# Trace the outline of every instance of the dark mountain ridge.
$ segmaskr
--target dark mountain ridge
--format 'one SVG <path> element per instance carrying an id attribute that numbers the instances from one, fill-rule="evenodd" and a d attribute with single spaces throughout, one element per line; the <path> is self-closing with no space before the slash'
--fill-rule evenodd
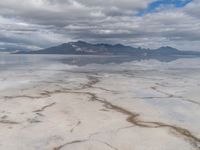
<path id="1" fill-rule="evenodd" d="M 130 46 L 126 46 L 121 44 L 115 44 L 115 45 L 100 43 L 102 44 L 92 44 L 82 41 L 76 41 L 78 42 L 74 42 L 64 43 L 60 45 L 44 49 L 35 51 L 21 51 L 14 54 L 56 54 L 75 55 L 124 55 L 143 56 L 156 56 L 163 55 L 161 56 L 180 55 L 200 55 L 200 52 L 185 51 L 181 51 L 177 49 L 168 46 L 166 47 L 161 47 L 157 49 L 153 49 L 135 48 Z"/>

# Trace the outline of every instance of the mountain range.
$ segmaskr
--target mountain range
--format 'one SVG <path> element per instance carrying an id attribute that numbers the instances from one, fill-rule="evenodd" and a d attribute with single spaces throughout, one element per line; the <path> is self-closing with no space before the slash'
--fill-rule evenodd
<path id="1" fill-rule="evenodd" d="M 200 52 L 188 51 L 181 51 L 172 47 L 167 46 L 165 47 L 161 47 L 157 49 L 153 49 L 137 48 L 120 44 L 113 45 L 109 44 L 102 44 L 104 43 L 98 44 L 92 44 L 82 41 L 76 41 L 78 42 L 74 42 L 64 43 L 60 45 L 44 49 L 33 51 L 21 51 L 14 53 L 17 54 L 56 54 L 75 55 L 124 55 L 143 56 L 157 56 L 162 55 L 160 56 L 180 55 L 200 55 Z"/>

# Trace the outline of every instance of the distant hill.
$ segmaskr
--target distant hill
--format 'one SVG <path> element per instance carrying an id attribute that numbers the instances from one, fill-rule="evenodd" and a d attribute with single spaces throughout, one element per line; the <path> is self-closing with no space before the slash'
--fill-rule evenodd
<path id="1" fill-rule="evenodd" d="M 135 48 L 130 46 L 126 46 L 121 44 L 112 45 L 110 44 L 92 44 L 82 41 L 78 41 L 76 42 L 72 42 L 66 43 L 56 46 L 40 50 L 34 51 L 21 51 L 14 53 L 17 54 L 56 54 L 75 55 L 125 55 L 144 56 L 156 56 L 163 55 L 161 56 L 180 55 L 200 55 L 200 53 L 199 52 L 181 51 L 177 49 L 170 47 L 161 47 L 157 49 L 153 49 Z"/>
<path id="2" fill-rule="evenodd" d="M 19 51 L 25 51 L 23 52 L 28 51 L 29 51 L 31 50 L 24 47 L 19 45 L 20 46 L 16 45 L 6 45 L 6 47 L 2 46 L 4 47 L 0 47 L 0 52 L 8 52 L 13 53 Z"/>

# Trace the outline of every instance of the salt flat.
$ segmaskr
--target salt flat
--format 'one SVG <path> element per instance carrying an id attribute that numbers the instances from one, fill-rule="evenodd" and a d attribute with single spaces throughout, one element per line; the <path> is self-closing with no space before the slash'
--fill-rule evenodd
<path id="1" fill-rule="evenodd" d="M 27 68 L 19 68 L 13 71 L 9 70 L 3 71 L 0 76 L 0 132 L 2 136 L 0 138 L 0 149 L 5 150 L 112 150 L 200 150 L 200 102 L 199 98 L 200 94 L 200 59 L 190 58 L 192 59 L 181 59 L 168 62 L 161 62 L 154 60 L 132 61 L 118 64 L 114 63 L 104 64 L 87 64 L 82 66 L 65 64 L 53 64 L 42 66 Z"/>

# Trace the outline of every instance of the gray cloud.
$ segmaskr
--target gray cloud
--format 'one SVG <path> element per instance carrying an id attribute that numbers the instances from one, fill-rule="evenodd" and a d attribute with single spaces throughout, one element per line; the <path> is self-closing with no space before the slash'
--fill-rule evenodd
<path id="1" fill-rule="evenodd" d="M 0 48 L 15 46 L 26 48 L 37 49 L 46 47 L 74 40 L 85 40 L 91 42 L 99 42 L 122 43 L 137 46 L 148 47 L 153 48 L 166 45 L 173 46 L 185 50 L 198 50 L 200 38 L 200 18 L 199 14 L 200 0 L 194 0 L 183 8 L 177 8 L 159 9 L 159 11 L 155 13 L 150 13 L 143 16 L 136 16 L 139 10 L 147 8 L 148 4 L 155 0 L 28 0 L 0 0 Z"/>

